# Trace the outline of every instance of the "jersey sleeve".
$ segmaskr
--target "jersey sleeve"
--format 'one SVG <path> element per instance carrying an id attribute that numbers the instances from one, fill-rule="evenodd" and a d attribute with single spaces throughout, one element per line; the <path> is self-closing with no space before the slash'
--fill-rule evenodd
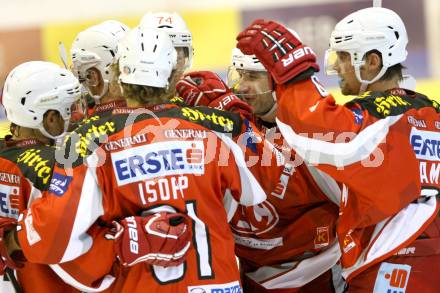
<path id="1" fill-rule="evenodd" d="M 97 168 L 88 167 L 85 163 L 73 168 L 64 168 L 60 166 L 55 167 L 49 190 L 43 193 L 42 197 L 34 201 L 30 207 L 24 212 L 24 216 L 19 223 L 21 229 L 18 233 L 18 239 L 23 252 L 29 261 L 38 263 L 53 264 L 66 262 L 76 258 L 87 252 L 93 244 L 93 238 L 88 234 L 88 230 L 103 213 L 104 209 L 103 204 L 102 193 L 98 185 L 98 181 L 96 172 Z M 91 161 L 94 156 L 90 156 Z"/>
<path id="2" fill-rule="evenodd" d="M 112 240 L 107 240 L 104 236 L 107 230 L 95 225 L 92 229 L 97 231 L 89 232 L 94 240 L 93 244 L 90 250 L 74 260 L 58 264 L 54 264 L 50 265 L 53 271 L 66 283 L 82 292 L 100 292 L 108 289 L 115 282 L 117 271 L 113 268 L 118 265 L 114 249 L 114 245 Z"/>
<path id="3" fill-rule="evenodd" d="M 224 172 L 228 186 L 226 186 L 227 190 L 230 191 L 234 199 L 239 203 L 246 206 L 250 206 L 258 204 L 262 202 L 266 199 L 266 195 L 264 191 L 257 180 L 248 168 L 245 159 L 245 155 L 239 145 L 236 144 L 230 137 L 225 134 L 216 132 L 217 135 L 221 140 L 230 150 L 230 156 L 227 165 L 223 167 Z"/>
<path id="4" fill-rule="evenodd" d="M 418 179 L 418 164 L 410 144 L 401 142 L 408 139 L 400 121 L 402 115 L 390 115 L 380 119 L 370 114 L 368 110 L 355 103 L 343 105 L 338 105 L 333 97 L 326 92 L 314 76 L 294 84 L 280 86 L 277 90 L 278 103 L 277 124 L 289 145 L 308 163 L 316 166 L 339 182 L 344 183 L 348 189 L 342 197 L 341 207 L 345 208 L 349 204 L 350 208 L 346 210 L 346 216 L 350 213 L 350 223 L 359 227 L 368 226 L 395 214 L 420 196 L 420 183 Z"/>

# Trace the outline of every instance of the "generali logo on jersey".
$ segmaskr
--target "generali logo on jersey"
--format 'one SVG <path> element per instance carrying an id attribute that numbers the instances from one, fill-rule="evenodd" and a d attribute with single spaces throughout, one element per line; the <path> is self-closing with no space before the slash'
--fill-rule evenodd
<path id="1" fill-rule="evenodd" d="M 408 116 L 407 119 L 408 123 L 416 127 L 425 128 L 427 128 L 426 121 L 422 119 L 417 119 L 413 116 Z"/>
<path id="2" fill-rule="evenodd" d="M 111 141 L 105 144 L 104 147 L 107 151 L 112 151 L 117 150 L 122 148 L 126 148 L 139 144 L 147 142 L 147 138 L 145 134 L 140 134 L 133 136 L 129 137 L 125 137 L 114 141 Z"/>
<path id="3" fill-rule="evenodd" d="M 197 139 L 203 139 L 207 138 L 207 132 L 206 130 L 186 129 L 169 129 L 164 131 L 164 136 L 167 138 L 177 138 L 190 139 L 188 138 Z"/>

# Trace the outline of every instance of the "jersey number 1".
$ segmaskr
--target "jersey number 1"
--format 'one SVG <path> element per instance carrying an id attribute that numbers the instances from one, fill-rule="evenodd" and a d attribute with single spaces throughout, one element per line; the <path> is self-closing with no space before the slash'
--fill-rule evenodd
<path id="1" fill-rule="evenodd" d="M 205 224 L 197 215 L 197 210 L 196 201 L 186 201 L 186 209 L 188 216 L 192 218 L 193 226 L 193 244 L 196 250 L 198 273 L 199 279 L 210 279 L 214 277 L 214 273 L 212 267 L 212 259 L 211 250 L 208 227 Z M 152 271 L 155 278 L 160 284 L 164 284 L 177 282 L 184 278 L 186 267 L 186 263 L 181 264 L 181 265 L 173 267 L 152 266 Z"/>

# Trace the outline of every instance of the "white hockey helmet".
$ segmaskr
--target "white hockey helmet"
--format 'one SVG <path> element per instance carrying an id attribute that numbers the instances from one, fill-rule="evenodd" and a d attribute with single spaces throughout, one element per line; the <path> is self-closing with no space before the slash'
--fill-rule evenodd
<path id="1" fill-rule="evenodd" d="M 171 39 L 175 48 L 181 47 L 186 49 L 187 59 L 185 63 L 185 69 L 191 68 L 192 62 L 193 53 L 192 40 L 192 35 L 183 19 L 180 15 L 176 13 L 158 12 L 157 13 L 147 12 L 143 17 L 141 21 L 140 26 L 147 28 L 151 28 L 160 29 L 166 31 Z"/>
<path id="2" fill-rule="evenodd" d="M 254 56 L 256 55 L 246 55 L 241 52 L 242 51 L 237 48 L 233 48 L 232 51 L 232 64 L 236 69 L 240 69 L 254 71 L 266 71 L 266 70 L 259 60 Z"/>
<path id="3" fill-rule="evenodd" d="M 156 29 L 147 28 L 139 26 L 133 29 L 119 45 L 118 53 L 119 57 L 119 67 L 120 73 L 119 80 L 124 83 L 148 86 L 162 88 L 168 87 L 170 75 L 175 68 L 177 60 L 177 54 L 174 48 L 171 40 L 166 32 Z"/>
<path id="4" fill-rule="evenodd" d="M 337 59 L 336 52 L 346 52 L 350 54 L 352 65 L 354 66 L 357 79 L 363 84 L 364 90 L 370 84 L 380 79 L 389 67 L 400 63 L 406 60 L 407 54 L 406 46 L 408 42 L 407 33 L 403 21 L 394 11 L 380 7 L 371 7 L 356 11 L 338 22 L 330 37 L 330 47 L 327 51 L 325 64 L 327 74 L 335 74 L 334 66 Z M 383 67 L 376 77 L 371 80 L 362 80 L 360 73 L 360 68 L 364 63 L 365 54 L 372 50 L 376 50 L 380 52 L 382 56 Z"/>
<path id="5" fill-rule="evenodd" d="M 236 70 L 244 70 L 251 71 L 266 72 L 266 70 L 259 60 L 253 55 L 246 55 L 241 52 L 238 48 L 233 48 L 232 51 L 231 65 L 228 68 L 227 79 L 227 83 L 230 88 L 235 89 L 238 85 L 240 78 L 240 73 Z"/>
<path id="6" fill-rule="evenodd" d="M 108 90 L 108 84 L 112 77 L 112 73 L 110 65 L 114 63 L 118 44 L 125 36 L 130 29 L 124 24 L 118 21 L 112 20 L 108 20 L 84 30 L 77 35 L 73 43 L 70 51 L 73 65 L 72 70 L 81 82 L 86 81 L 86 74 L 87 70 L 93 67 L 97 68 L 100 72 L 103 79 L 105 87 L 103 93 L 93 98 L 100 99 Z"/>
<path id="7" fill-rule="evenodd" d="M 47 137 L 55 139 L 60 136 L 55 137 L 47 133 L 43 125 L 44 114 L 49 110 L 57 110 L 65 121 L 65 131 L 71 115 L 71 107 L 81 96 L 80 84 L 73 74 L 69 71 L 53 63 L 40 61 L 31 61 L 22 64 L 16 67 L 10 72 L 5 81 L 2 102 L 7 114 L 7 118 L 16 125 L 29 128 L 38 129 Z"/>

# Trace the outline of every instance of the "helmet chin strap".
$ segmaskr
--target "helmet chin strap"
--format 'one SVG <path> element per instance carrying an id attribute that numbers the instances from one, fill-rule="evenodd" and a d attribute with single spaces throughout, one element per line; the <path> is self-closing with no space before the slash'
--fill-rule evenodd
<path id="1" fill-rule="evenodd" d="M 261 115 L 256 115 L 262 120 L 268 122 L 275 122 L 273 121 L 276 115 L 277 105 L 276 92 L 274 91 L 272 91 L 272 95 L 274 103 L 270 109 L 265 113 Z"/>
<path id="2" fill-rule="evenodd" d="M 389 67 L 383 66 L 377 75 L 371 80 L 363 80 L 361 77 L 360 70 L 360 66 L 362 65 L 355 65 L 355 74 L 357 78 L 361 84 L 360 89 L 358 94 L 361 95 L 365 92 L 369 84 L 371 84 L 375 82 L 381 78 L 385 73 L 388 68 Z"/>
<path id="3" fill-rule="evenodd" d="M 99 104 L 102 97 L 108 93 L 109 89 L 109 81 L 107 80 L 102 80 L 104 81 L 103 90 L 101 93 L 102 94 L 95 95 L 91 95 L 91 96 L 95 101 L 96 104 Z"/>

